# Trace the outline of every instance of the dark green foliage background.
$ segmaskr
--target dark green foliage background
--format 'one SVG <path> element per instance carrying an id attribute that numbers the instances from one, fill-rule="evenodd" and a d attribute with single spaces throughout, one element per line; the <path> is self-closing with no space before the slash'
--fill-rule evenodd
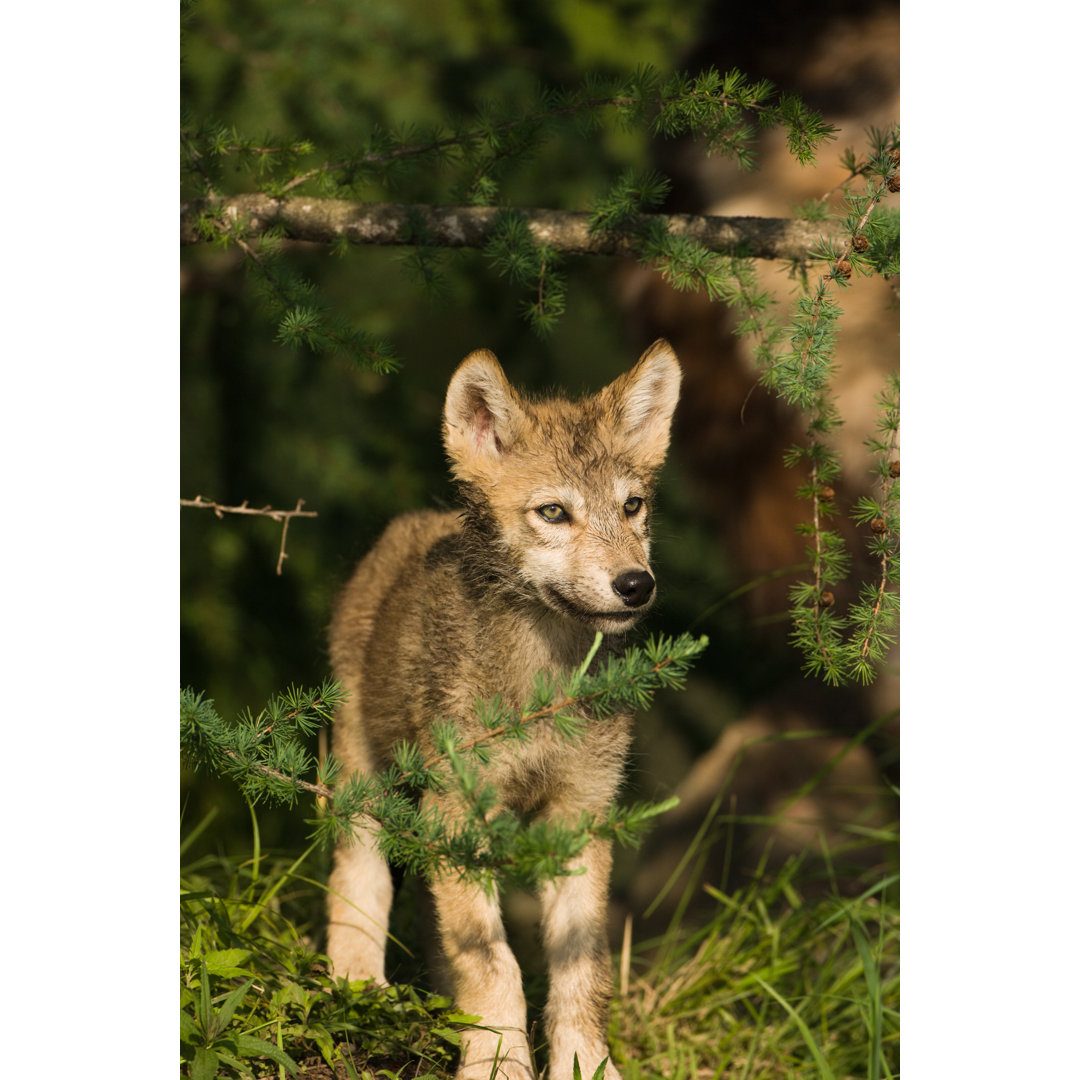
<path id="1" fill-rule="evenodd" d="M 572 393 L 595 390 L 630 365 L 648 341 L 636 339 L 615 296 L 613 260 L 580 259 L 567 263 L 568 311 L 548 338 L 536 338 L 521 317 L 522 294 L 498 278 L 478 252 L 440 253 L 441 287 L 432 294 L 411 276 L 407 249 L 355 248 L 340 256 L 322 247 L 291 245 L 286 256 L 354 326 L 389 340 L 402 368 L 386 377 L 360 370 L 346 359 L 292 351 L 274 342 L 275 326 L 250 289 L 240 252 L 199 245 L 183 250 L 181 495 L 290 510 L 301 497 L 319 517 L 292 521 L 283 575 L 274 575 L 281 527 L 268 519 L 181 513 L 181 683 L 206 692 L 226 719 L 291 683 L 317 685 L 329 672 L 325 638 L 333 598 L 354 565 L 394 514 L 452 501 L 439 432 L 443 394 L 453 368 L 471 348 L 493 348 L 514 382 L 538 392 L 558 386 Z M 538 3 L 509 0 L 392 0 L 201 0 L 183 6 L 182 73 L 183 125 L 218 122 L 271 146 L 302 138 L 315 144 L 309 167 L 347 155 L 379 129 L 417 128 L 416 138 L 452 117 L 472 118 L 491 101 L 510 114 L 535 107 L 537 87 L 578 89 L 588 73 L 626 76 L 646 62 L 667 74 L 691 47 L 704 3 L 668 0 Z M 662 595 L 648 630 L 707 633 L 712 642 L 683 694 L 666 696 L 641 723 L 634 796 L 664 797 L 693 760 L 761 689 L 798 673 L 797 656 L 759 650 L 734 606 L 715 604 L 744 582 L 732 579 L 723 549 L 705 528 L 673 454 L 662 480 L 654 550 Z M 499 200 L 514 205 L 587 210 L 627 167 L 648 167 L 653 149 L 643 134 L 579 132 L 570 124 L 538 154 L 499 176 Z M 217 812 L 195 850 L 237 851 L 250 843 L 250 820 L 237 791 L 207 778 L 184 775 L 185 828 Z M 455 202 L 463 195 L 453 168 L 425 165 L 389 185 L 372 182 L 355 194 L 370 200 Z M 305 829 L 296 814 L 259 810 L 264 846 L 295 845 Z M 228 190 L 255 189 L 257 178 L 238 169 L 226 175 Z M 185 199 L 199 193 L 185 182 Z"/>

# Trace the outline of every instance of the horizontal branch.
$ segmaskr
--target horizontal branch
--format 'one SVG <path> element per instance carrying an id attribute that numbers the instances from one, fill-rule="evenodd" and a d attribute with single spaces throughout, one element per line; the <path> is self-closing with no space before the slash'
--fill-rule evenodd
<path id="1" fill-rule="evenodd" d="M 255 515 L 271 517 L 275 521 L 287 520 L 292 517 L 317 517 L 318 513 L 314 511 L 306 511 L 301 509 L 304 504 L 304 500 L 298 500 L 296 508 L 292 510 L 282 510 L 272 508 L 268 505 L 261 508 L 251 508 L 246 500 L 239 506 L 225 506 L 197 495 L 195 499 L 179 499 L 182 507 L 211 509 L 220 520 L 225 513 Z"/>
<path id="2" fill-rule="evenodd" d="M 180 231 L 183 245 L 201 242 L 196 223 L 201 213 L 208 211 L 233 219 L 250 235 L 259 235 L 278 225 L 288 239 L 329 243 L 342 237 L 357 245 L 416 245 L 417 224 L 421 222 L 426 246 L 482 248 L 489 240 L 500 209 L 495 207 L 453 207 L 355 202 L 350 200 L 302 197 L 278 198 L 264 194 L 248 194 L 184 204 L 181 208 Z M 677 214 L 648 216 L 666 219 L 672 234 L 690 236 L 712 251 L 741 254 L 760 259 L 802 259 L 827 231 L 826 227 L 792 219 Z M 614 255 L 634 258 L 633 235 L 628 230 L 589 234 L 590 213 L 541 209 L 519 209 L 537 240 L 569 255 Z"/>

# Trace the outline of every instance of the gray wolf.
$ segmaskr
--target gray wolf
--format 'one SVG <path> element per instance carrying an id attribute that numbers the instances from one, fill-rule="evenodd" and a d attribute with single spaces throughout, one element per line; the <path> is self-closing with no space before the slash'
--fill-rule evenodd
<path id="1" fill-rule="evenodd" d="M 346 774 L 368 774 L 388 765 L 393 745 L 405 739 L 430 748 L 429 723 L 438 718 L 453 719 L 466 739 L 483 731 L 474 715 L 475 701 L 498 696 L 515 708 L 527 699 L 537 673 L 579 667 L 599 630 L 617 637 L 638 622 L 657 596 L 648 553 L 655 475 L 664 459 L 682 374 L 673 349 L 661 339 L 644 352 L 633 368 L 592 397 L 531 400 L 513 388 L 492 352 L 471 352 L 451 378 L 444 407 L 443 438 L 464 508 L 459 512 L 417 511 L 394 520 L 342 590 L 330 628 L 334 672 L 350 694 L 333 727 L 333 750 Z M 606 1032 L 612 984 L 606 925 L 610 845 L 594 839 L 575 862 L 578 873 L 543 886 L 541 929 L 551 977 L 545 1016 L 551 1080 L 571 1080 L 575 1054 L 586 1080 L 608 1055 Z M 520 970 L 506 940 L 497 896 L 447 873 L 431 881 L 439 938 L 457 1004 L 495 1030 L 471 1030 L 464 1039 L 458 1080 L 534 1080 Z M 631 716 L 623 715 L 588 724 L 580 741 L 545 732 L 496 756 L 484 769 L 506 810 L 576 823 L 584 811 L 602 817 L 616 794 L 631 736 Z M 336 974 L 383 982 L 386 928 L 392 896 L 391 876 L 372 831 L 360 829 L 358 839 L 337 849 L 330 881 L 328 952 Z M 427 795 L 452 820 L 456 808 L 447 794 Z M 617 1069 L 608 1061 L 605 1076 L 618 1080 Z"/>

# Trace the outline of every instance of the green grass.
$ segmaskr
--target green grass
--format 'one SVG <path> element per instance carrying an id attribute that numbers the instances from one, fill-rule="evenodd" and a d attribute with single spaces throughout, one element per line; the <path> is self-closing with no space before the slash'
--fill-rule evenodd
<path id="1" fill-rule="evenodd" d="M 324 886 L 305 869 L 315 856 L 311 847 L 299 857 L 260 852 L 257 824 L 252 857 L 240 860 L 207 856 L 183 868 L 181 881 L 181 1075 L 203 1080 L 213 1077 L 296 1076 L 321 1076 L 331 1076 L 335 1064 L 345 1076 L 444 1077 L 450 1075 L 463 1028 L 473 1019 L 456 1012 L 449 999 L 402 986 L 379 990 L 361 983 L 351 985 L 328 974 L 328 959 L 313 948 L 322 915 Z"/>
<path id="2" fill-rule="evenodd" d="M 793 859 L 777 869 L 762 865 L 748 883 L 731 892 L 693 881 L 666 932 L 636 946 L 624 961 L 610 1026 L 613 1057 L 625 1080 L 661 1077 L 682 1080 L 780 1078 L 889 1080 L 899 1075 L 899 921 L 896 874 L 887 865 L 864 878 L 855 895 L 842 895 L 839 881 L 822 881 L 806 859 Z M 319 859 L 311 849 L 298 856 L 262 853 L 256 821 L 252 854 L 243 860 L 207 857 L 184 867 L 181 885 L 181 1074 L 197 1080 L 212 1077 L 312 1076 L 371 1077 L 451 1077 L 461 1032 L 473 1019 L 456 1012 L 450 1000 L 404 985 L 381 990 L 333 979 L 315 945 L 320 939 L 324 890 Z"/>
<path id="3" fill-rule="evenodd" d="M 635 973 L 614 1005 L 612 1024 L 614 1056 L 626 1080 L 648 1077 L 802 1078 L 887 1080 L 899 1074 L 899 954 L 895 875 L 888 875 L 855 899 L 804 898 L 799 889 L 803 860 L 791 860 L 776 873 L 761 872 L 750 884 L 729 895 L 704 885 L 716 907 L 696 931 L 676 923 L 660 940 L 643 945 Z"/>

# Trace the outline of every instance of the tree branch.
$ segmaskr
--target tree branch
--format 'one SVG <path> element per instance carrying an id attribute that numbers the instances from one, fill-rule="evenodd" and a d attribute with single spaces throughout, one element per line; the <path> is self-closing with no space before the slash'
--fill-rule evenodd
<path id="1" fill-rule="evenodd" d="M 202 241 L 196 225 L 201 213 L 210 212 L 235 219 L 251 235 L 260 235 L 279 225 L 289 239 L 328 243 L 342 237 L 357 245 L 415 245 L 417 217 L 424 224 L 424 243 L 431 246 L 482 248 L 490 238 L 500 207 L 453 207 L 355 202 L 350 200 L 301 197 L 279 198 L 260 193 L 206 199 L 181 205 L 180 231 L 182 245 Z M 782 218 L 736 217 L 677 214 L 648 216 L 665 217 L 673 234 L 691 236 L 711 251 L 745 254 L 758 259 L 804 259 L 809 249 L 825 235 L 830 236 L 836 231 L 820 224 Z M 541 209 L 521 209 L 515 211 L 527 219 L 535 239 L 569 255 L 617 255 L 635 258 L 633 233 L 619 230 L 589 234 L 590 213 Z"/>

